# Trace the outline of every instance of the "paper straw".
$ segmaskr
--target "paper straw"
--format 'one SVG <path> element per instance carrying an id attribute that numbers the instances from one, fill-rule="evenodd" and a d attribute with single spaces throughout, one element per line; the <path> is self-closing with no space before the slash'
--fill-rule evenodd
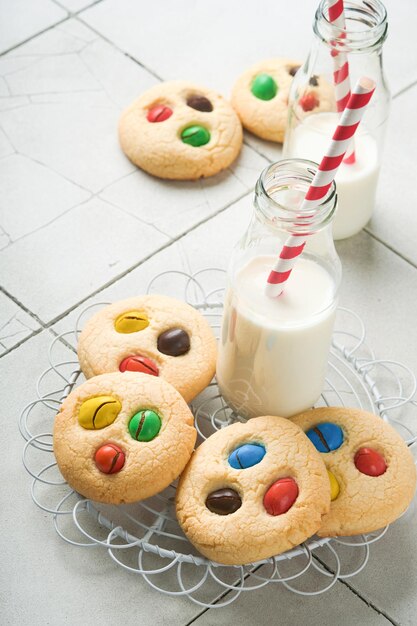
<path id="1" fill-rule="evenodd" d="M 297 219 L 300 226 L 308 210 L 314 210 L 323 200 L 331 186 L 339 167 L 363 116 L 375 89 L 375 81 L 362 76 L 358 81 L 342 114 L 335 132 L 303 201 L 300 208 L 300 214 Z M 292 234 L 285 243 L 274 267 L 271 271 L 267 280 L 266 294 L 271 297 L 277 297 L 281 294 L 295 264 L 304 249 L 309 233 Z"/>
<path id="2" fill-rule="evenodd" d="M 345 108 L 351 94 L 349 72 L 349 67 L 347 54 L 333 49 L 331 53 L 334 64 L 334 69 L 333 78 L 335 87 L 337 112 L 342 113 Z M 340 29 L 342 38 L 345 34 L 346 25 L 345 27 L 344 7 L 343 0 L 328 0 L 328 13 L 329 21 Z M 344 162 L 348 164 L 352 164 L 356 161 L 353 141 L 345 157 Z"/>

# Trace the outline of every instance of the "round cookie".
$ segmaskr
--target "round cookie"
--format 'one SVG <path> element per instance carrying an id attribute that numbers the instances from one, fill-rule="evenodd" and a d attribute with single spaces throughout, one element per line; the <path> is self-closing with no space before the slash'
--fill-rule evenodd
<path id="1" fill-rule="evenodd" d="M 81 368 L 86 378 L 109 372 L 126 371 L 138 372 L 164 378 L 178 390 L 188 403 L 209 384 L 215 373 L 216 353 L 216 340 L 208 323 L 198 311 L 186 303 L 166 296 L 156 295 L 145 295 L 116 302 L 102 309 L 88 321 L 80 335 L 78 343 L 78 356 Z"/>
<path id="2" fill-rule="evenodd" d="M 275 58 L 262 61 L 252 66 L 239 77 L 233 88 L 231 101 L 240 118 L 244 128 L 264 139 L 277 142 L 283 142 L 287 119 L 289 91 L 293 77 L 300 66 L 298 61 L 282 58 Z M 301 117 L 312 111 L 316 112 L 333 110 L 335 106 L 333 89 L 322 76 L 314 76 L 311 80 L 307 91 L 301 98 L 297 113 Z"/>
<path id="3" fill-rule="evenodd" d="M 176 497 L 177 518 L 185 534 L 201 553 L 212 560 L 225 564 L 234 565 L 254 562 L 283 552 L 299 544 L 315 533 L 320 526 L 323 514 L 328 513 L 330 502 L 330 488 L 326 470 L 320 456 L 299 428 L 285 418 L 264 416 L 252 419 L 245 423 L 235 423 L 215 433 L 197 448 L 181 476 Z"/>
<path id="4" fill-rule="evenodd" d="M 337 407 L 329 408 L 325 407 L 308 411 L 291 418 L 291 421 L 301 427 L 320 452 L 329 472 L 332 485 L 332 501 L 329 513 L 323 519 L 323 523 L 317 534 L 322 537 L 333 536 L 346 536 L 371 532 L 379 529 L 394 521 L 404 512 L 412 500 L 416 485 L 416 470 L 412 455 L 401 437 L 391 426 L 375 415 L 362 410 Z"/>
<path id="5" fill-rule="evenodd" d="M 242 143 L 242 130 L 240 121 L 233 108 L 222 96 L 207 88 L 184 81 L 171 81 L 156 85 L 144 93 L 123 112 L 119 124 L 119 136 L 121 147 L 130 160 L 136 165 L 155 176 L 170 179 L 196 179 L 213 175 L 226 168 L 235 160 L 240 151 Z"/>
<path id="6" fill-rule="evenodd" d="M 99 502 L 116 504 L 133 502 L 147 498 L 163 490 L 181 473 L 192 452 L 196 438 L 193 416 L 184 400 L 172 386 L 162 379 L 134 373 L 112 373 L 92 378 L 71 392 L 62 405 L 54 423 L 53 443 L 55 456 L 62 475 L 71 487 L 84 496 Z"/>

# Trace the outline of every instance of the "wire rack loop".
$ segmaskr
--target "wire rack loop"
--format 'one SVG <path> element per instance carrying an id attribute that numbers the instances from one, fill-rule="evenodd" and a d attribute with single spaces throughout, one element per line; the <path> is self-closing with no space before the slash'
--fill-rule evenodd
<path id="1" fill-rule="evenodd" d="M 233 603 L 241 594 L 257 590 L 269 584 L 279 584 L 302 596 L 311 596 L 325 593 L 340 579 L 350 578 L 364 569 L 370 557 L 370 545 L 386 536 L 387 527 L 376 533 L 348 538 L 322 539 L 314 537 L 296 548 L 278 556 L 242 566 L 226 566 L 213 562 L 198 554 L 183 534 L 175 518 L 175 483 L 153 498 L 131 505 L 111 506 L 98 504 L 83 498 L 69 487 L 62 478 L 53 457 L 52 430 L 54 417 L 62 401 L 82 378 L 77 360 L 59 360 L 57 346 L 70 343 L 75 347 L 83 324 L 90 315 L 109 303 L 101 301 L 92 303 L 80 312 L 73 328 L 55 337 L 48 349 L 49 366 L 38 377 L 33 401 L 22 409 L 19 420 L 19 429 L 26 442 L 23 451 L 23 465 L 32 479 L 31 496 L 34 503 L 42 510 L 50 514 L 57 534 L 70 545 L 87 548 L 97 547 L 105 551 L 120 568 L 138 575 L 154 589 L 169 596 L 185 596 L 201 607 L 220 608 Z M 417 442 L 416 409 L 416 378 L 410 369 L 397 361 L 377 358 L 366 344 L 365 326 L 357 314 L 343 307 L 338 310 L 324 390 L 317 406 L 337 405 L 355 407 L 372 411 L 394 426 L 411 447 Z M 225 271 L 209 267 L 192 274 L 181 271 L 169 271 L 158 274 L 149 283 L 146 293 L 162 293 L 184 299 L 206 316 L 215 334 L 219 336 L 224 295 Z M 205 392 L 191 404 L 200 443 L 216 430 L 242 419 L 226 405 L 214 380 Z"/>

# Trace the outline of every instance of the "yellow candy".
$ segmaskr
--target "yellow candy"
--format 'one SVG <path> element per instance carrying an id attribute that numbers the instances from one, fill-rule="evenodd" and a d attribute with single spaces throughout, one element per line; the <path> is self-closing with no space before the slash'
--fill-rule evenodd
<path id="1" fill-rule="evenodd" d="M 145 314 L 136 310 L 132 310 L 134 311 L 129 311 L 122 314 L 115 320 L 114 327 L 117 332 L 126 334 L 140 331 L 146 328 L 149 324 L 149 320 Z"/>
<path id="2" fill-rule="evenodd" d="M 331 501 L 333 501 L 338 497 L 340 490 L 339 484 L 336 478 L 333 473 L 328 470 L 327 470 L 329 478 L 330 483 L 331 497 Z"/>
<path id="3" fill-rule="evenodd" d="M 83 402 L 80 408 L 78 419 L 80 425 L 86 429 L 101 429 L 113 423 L 122 408 L 121 402 L 112 396 L 106 396 L 104 395 L 91 398 Z"/>

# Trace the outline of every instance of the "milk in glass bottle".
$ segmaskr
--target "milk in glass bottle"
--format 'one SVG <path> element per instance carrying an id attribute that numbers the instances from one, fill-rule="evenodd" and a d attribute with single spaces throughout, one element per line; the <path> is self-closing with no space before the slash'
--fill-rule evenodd
<path id="1" fill-rule="evenodd" d="M 341 276 L 341 265 L 334 247 L 331 225 L 337 202 L 336 189 L 333 182 L 323 201 L 309 216 L 307 225 L 309 234 L 303 253 L 298 259 L 281 295 L 274 298 L 267 296 L 265 288 L 267 279 L 278 255 L 289 235 L 305 232 L 306 223 L 301 224 L 298 211 L 317 168 L 316 164 L 307 160 L 289 159 L 272 164 L 263 171 L 256 185 L 253 216 L 247 231 L 233 252 L 228 273 L 228 289 L 226 295 L 217 367 L 217 379 L 222 395 L 235 412 L 246 418 L 264 415 L 291 416 L 312 406 L 320 395 L 323 388 Z"/>

